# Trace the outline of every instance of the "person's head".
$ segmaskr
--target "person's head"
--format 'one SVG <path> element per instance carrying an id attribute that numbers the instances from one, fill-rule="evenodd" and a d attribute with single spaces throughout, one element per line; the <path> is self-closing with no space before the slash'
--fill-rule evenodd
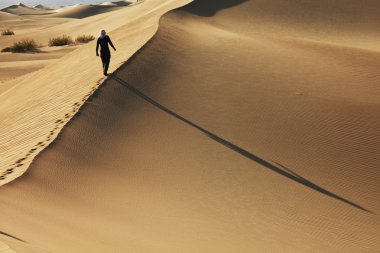
<path id="1" fill-rule="evenodd" d="M 107 36 L 106 35 L 106 31 L 105 30 L 101 30 L 101 37 Z"/>

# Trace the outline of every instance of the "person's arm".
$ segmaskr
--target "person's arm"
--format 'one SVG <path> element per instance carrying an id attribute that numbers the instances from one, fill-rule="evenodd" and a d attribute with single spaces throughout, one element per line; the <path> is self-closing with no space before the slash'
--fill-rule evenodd
<path id="1" fill-rule="evenodd" d="M 99 51 L 99 45 L 100 43 L 98 38 L 96 48 L 96 55 L 99 56 L 98 49 Z"/>
<path id="2" fill-rule="evenodd" d="M 112 48 L 116 51 L 116 49 L 113 44 L 110 38 L 108 37 L 109 44 L 110 44 Z"/>

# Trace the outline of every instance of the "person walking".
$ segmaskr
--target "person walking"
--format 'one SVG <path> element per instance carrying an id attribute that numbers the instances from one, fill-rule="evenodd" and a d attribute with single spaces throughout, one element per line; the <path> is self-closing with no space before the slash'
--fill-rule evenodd
<path id="1" fill-rule="evenodd" d="M 99 56 L 99 45 L 100 47 L 100 56 L 102 61 L 103 67 L 103 72 L 105 76 L 108 76 L 108 70 L 111 57 L 110 49 L 109 48 L 109 44 L 116 52 L 116 49 L 113 44 L 109 36 L 107 35 L 105 30 L 103 30 L 102 29 L 101 34 L 97 41 L 96 51 L 96 55 Z"/>

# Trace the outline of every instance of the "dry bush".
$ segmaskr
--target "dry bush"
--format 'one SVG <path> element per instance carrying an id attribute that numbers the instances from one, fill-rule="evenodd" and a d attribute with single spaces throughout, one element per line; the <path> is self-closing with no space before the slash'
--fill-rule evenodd
<path id="1" fill-rule="evenodd" d="M 75 43 L 87 43 L 95 39 L 96 38 L 92 35 L 81 35 L 77 37 L 75 41 L 77 42 Z"/>
<path id="2" fill-rule="evenodd" d="M 73 44 L 73 41 L 71 37 L 67 35 L 63 35 L 58 37 L 52 38 L 49 40 L 49 44 L 47 44 L 51 47 L 56 46 L 60 46 L 69 45 Z"/>
<path id="3" fill-rule="evenodd" d="M 5 48 L 4 48 L 0 51 L 3 52 L 12 52 L 12 47 L 7 47 Z"/>
<path id="4" fill-rule="evenodd" d="M 14 44 L 11 48 L 10 46 L 10 51 L 16 53 L 28 52 L 33 51 L 37 51 L 38 46 L 36 42 L 33 40 L 29 39 L 25 39 L 15 43 Z M 7 47 L 6 49 L 8 49 Z"/>
<path id="5" fill-rule="evenodd" d="M 10 29 L 5 29 L 1 31 L 1 35 L 4 36 L 15 35 L 14 31 L 13 31 Z"/>

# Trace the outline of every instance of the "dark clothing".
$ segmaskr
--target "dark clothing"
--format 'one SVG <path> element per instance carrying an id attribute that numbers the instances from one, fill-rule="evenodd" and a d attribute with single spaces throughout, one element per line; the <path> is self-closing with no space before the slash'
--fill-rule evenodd
<path id="1" fill-rule="evenodd" d="M 102 38 L 99 37 L 97 41 L 97 45 L 96 49 L 97 53 L 100 45 L 100 51 L 103 52 L 110 52 L 108 44 L 110 44 L 114 49 L 114 45 L 113 45 L 111 40 L 108 35 L 107 35 Z"/>
<path id="2" fill-rule="evenodd" d="M 103 66 L 103 70 L 104 74 L 107 74 L 110 61 L 111 57 L 110 49 L 109 48 L 109 43 L 113 49 L 114 48 L 115 48 L 110 38 L 107 35 L 102 38 L 99 37 L 97 41 L 96 52 L 98 52 L 100 45 L 100 54 Z"/>
<path id="3" fill-rule="evenodd" d="M 104 53 L 106 52 L 101 52 L 101 58 L 103 66 L 103 73 L 106 74 L 108 73 L 109 64 L 110 62 L 111 56 L 110 52 Z"/>

